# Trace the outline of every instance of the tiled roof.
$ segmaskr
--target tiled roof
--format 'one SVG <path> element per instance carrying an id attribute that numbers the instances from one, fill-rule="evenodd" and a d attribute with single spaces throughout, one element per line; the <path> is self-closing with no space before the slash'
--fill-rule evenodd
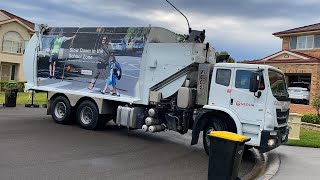
<path id="1" fill-rule="evenodd" d="M 273 34 L 274 36 L 283 35 L 295 33 L 309 32 L 316 31 L 320 31 L 320 23 L 316 23 L 318 24 L 314 24 L 300 27 L 287 30 L 274 33 Z"/>
<path id="2" fill-rule="evenodd" d="M 16 19 L 20 21 L 30 28 L 34 30 L 35 24 L 27 20 L 15 15 L 4 10 L 1 10 L 0 8 L 0 12 L 1 12 L 6 15 L 10 18 L 12 19 Z"/>
<path id="3" fill-rule="evenodd" d="M 300 52 L 295 51 L 283 50 L 278 52 L 277 52 L 260 60 L 255 60 L 247 62 L 245 63 L 252 64 L 264 64 L 281 63 L 320 63 L 320 59 L 317 58 Z M 308 58 L 309 59 L 286 59 L 270 60 L 262 60 L 265 59 L 281 52 L 284 51 L 288 51 L 295 54 Z"/>
<path id="4" fill-rule="evenodd" d="M 250 64 L 266 64 L 283 63 L 320 63 L 320 60 L 316 58 L 312 59 L 291 59 L 275 60 L 270 60 L 264 61 L 266 60 L 254 61 L 250 61 L 246 63 Z"/>
<path id="5" fill-rule="evenodd" d="M 309 59 L 315 58 L 315 57 L 302 53 L 298 51 L 295 51 L 285 50 L 296 54 L 303 56 L 307 58 L 311 58 Z M 318 59 L 317 57 L 316 59 Z"/>

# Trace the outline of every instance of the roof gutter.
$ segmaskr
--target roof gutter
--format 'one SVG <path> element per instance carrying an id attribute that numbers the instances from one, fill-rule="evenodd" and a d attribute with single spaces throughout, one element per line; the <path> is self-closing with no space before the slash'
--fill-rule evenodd
<path id="1" fill-rule="evenodd" d="M 306 35 L 310 34 L 319 33 L 320 35 L 320 30 L 317 30 L 313 31 L 309 31 L 305 32 L 301 31 L 303 32 L 288 33 L 273 33 L 274 36 L 278 37 L 282 38 L 280 37 L 285 37 L 295 35 Z"/>

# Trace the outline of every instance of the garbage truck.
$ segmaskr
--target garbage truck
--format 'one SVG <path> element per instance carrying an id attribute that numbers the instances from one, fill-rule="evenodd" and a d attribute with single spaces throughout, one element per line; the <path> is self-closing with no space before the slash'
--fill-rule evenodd
<path id="1" fill-rule="evenodd" d="M 167 131 L 175 131 L 183 135 L 190 131 L 192 135 L 191 145 L 197 144 L 202 133 L 204 150 L 209 153 L 210 142 L 207 135 L 212 131 L 228 131 L 247 136 L 251 139 L 245 146 L 254 147 L 264 152 L 270 151 L 287 141 L 288 133 L 289 100 L 285 76 L 279 69 L 271 66 L 259 64 L 225 63 L 226 56 L 215 57 L 215 49 L 209 43 L 205 43 L 205 31 L 197 31 L 193 30 L 187 35 L 181 35 L 161 27 L 50 27 L 37 24 L 35 33 L 32 37 L 25 51 L 24 57 L 25 89 L 37 91 L 47 92 L 47 115 L 51 115 L 55 122 L 61 124 L 78 123 L 80 127 L 90 130 L 95 130 L 103 127 L 109 121 L 113 121 L 119 126 L 134 130 L 139 130 L 151 133 Z M 132 53 L 125 53 L 126 51 L 115 51 L 111 44 L 112 39 L 140 39 L 143 44 L 140 52 Z"/>

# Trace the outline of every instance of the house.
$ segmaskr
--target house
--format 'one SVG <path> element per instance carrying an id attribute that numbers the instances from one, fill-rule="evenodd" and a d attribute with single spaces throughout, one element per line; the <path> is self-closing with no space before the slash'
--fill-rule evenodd
<path id="1" fill-rule="evenodd" d="M 320 71 L 320 23 L 310 25 L 287 30 L 279 32 L 273 33 L 273 35 L 282 39 L 282 50 L 273 54 L 262 59 L 257 61 L 252 61 L 248 63 L 252 64 L 265 64 L 270 65 L 276 67 L 280 69 L 285 73 L 288 84 L 292 82 L 310 82 L 310 102 L 319 95 Z"/>
<path id="2" fill-rule="evenodd" d="M 0 70 L 0 81 L 7 81 L 11 80 L 18 81 L 24 81 L 23 62 L 23 54 L 26 47 L 31 37 L 34 33 L 34 23 L 17 16 L 8 12 L 4 10 L 0 10 Z"/>

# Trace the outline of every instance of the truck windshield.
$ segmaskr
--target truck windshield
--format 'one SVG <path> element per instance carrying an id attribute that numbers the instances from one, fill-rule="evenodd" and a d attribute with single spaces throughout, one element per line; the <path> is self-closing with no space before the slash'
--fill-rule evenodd
<path id="1" fill-rule="evenodd" d="M 288 94 L 284 75 L 281 73 L 273 70 L 269 70 L 268 72 L 270 84 L 271 89 L 274 96 L 275 97 L 279 100 L 287 100 L 289 95 Z"/>

